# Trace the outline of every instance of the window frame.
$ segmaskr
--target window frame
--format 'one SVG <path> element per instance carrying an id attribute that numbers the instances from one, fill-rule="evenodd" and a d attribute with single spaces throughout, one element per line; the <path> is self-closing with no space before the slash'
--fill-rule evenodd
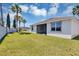
<path id="1" fill-rule="evenodd" d="M 61 21 L 57 21 L 55 22 L 51 22 L 51 31 L 57 31 L 61 32 L 62 31 L 61 27 L 62 29 L 62 22 Z M 59 23 L 56 22 L 60 22 L 61 24 L 60 23 L 60 30 L 57 30 L 57 27 L 59 27 L 59 26 L 56 25 Z M 52 30 L 52 26 L 53 28 L 52 23 L 55 23 L 54 28 L 55 26 L 55 30 Z"/>
<path id="2" fill-rule="evenodd" d="M 51 31 L 55 31 L 55 25 L 56 27 L 55 22 L 51 22 Z M 52 24 L 54 23 L 54 30 L 52 30 L 52 26 L 53 28 Z"/>

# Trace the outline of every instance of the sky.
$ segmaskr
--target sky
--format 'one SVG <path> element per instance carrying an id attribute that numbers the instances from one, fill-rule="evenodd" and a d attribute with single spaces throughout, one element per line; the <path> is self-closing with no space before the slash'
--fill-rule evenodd
<path id="1" fill-rule="evenodd" d="M 40 21 L 46 20 L 50 18 L 59 17 L 72 16 L 73 16 L 72 12 L 72 8 L 76 5 L 77 5 L 79 4 L 71 3 L 19 3 L 17 4 L 21 7 L 22 11 L 22 14 L 18 14 L 21 16 L 27 21 L 26 26 L 26 27 L 30 27 L 29 26 Z M 7 15 L 9 12 L 10 16 L 11 24 L 12 26 L 12 21 L 13 23 L 15 13 L 10 10 L 12 9 L 10 9 L 13 4 L 14 3 L 3 3 L 3 11 L 4 21 L 6 21 Z M 21 25 L 22 26 L 23 26 L 22 22 Z"/>

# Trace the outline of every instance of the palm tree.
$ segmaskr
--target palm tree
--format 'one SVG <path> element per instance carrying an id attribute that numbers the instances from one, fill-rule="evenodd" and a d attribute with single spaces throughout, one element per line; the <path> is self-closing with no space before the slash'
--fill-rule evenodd
<path id="1" fill-rule="evenodd" d="M 19 24 L 20 26 L 20 22 L 19 19 L 18 14 L 22 12 L 22 10 L 18 4 L 15 4 L 11 6 L 11 10 L 15 13 L 17 14 L 15 16 L 18 23 L 19 20 Z"/>
<path id="2" fill-rule="evenodd" d="M 1 25 L 4 26 L 3 17 L 3 12 L 2 7 L 2 3 L 0 3 L 0 7 L 1 13 Z"/>
<path id="3" fill-rule="evenodd" d="M 20 16 L 15 15 L 14 18 L 17 19 L 18 17 L 19 25 L 18 27 L 20 28 L 20 24 L 21 24 L 22 17 Z M 16 19 L 16 21 L 17 21 L 17 20 Z"/>
<path id="4" fill-rule="evenodd" d="M 73 15 L 78 15 L 79 17 L 79 5 L 78 5 L 74 7 L 72 11 Z"/>

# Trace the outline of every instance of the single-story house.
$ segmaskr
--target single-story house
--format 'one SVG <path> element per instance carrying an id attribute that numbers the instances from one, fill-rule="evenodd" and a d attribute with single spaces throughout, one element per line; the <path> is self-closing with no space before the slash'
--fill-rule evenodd
<path id="1" fill-rule="evenodd" d="M 35 33 L 44 34 L 58 37 L 67 38 L 71 39 L 79 35 L 79 22 L 78 18 L 74 17 L 57 17 L 53 18 L 50 18 L 50 19 L 39 22 L 32 25 L 31 26 L 31 31 Z"/>

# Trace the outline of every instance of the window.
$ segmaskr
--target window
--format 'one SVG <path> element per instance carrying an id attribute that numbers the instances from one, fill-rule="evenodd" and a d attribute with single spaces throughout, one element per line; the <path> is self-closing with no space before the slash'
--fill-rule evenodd
<path id="1" fill-rule="evenodd" d="M 57 22 L 52 22 L 51 25 L 51 31 L 61 31 L 61 22 L 59 21 Z"/>
<path id="2" fill-rule="evenodd" d="M 55 22 L 52 22 L 51 25 L 51 31 L 55 31 Z"/>
<path id="3" fill-rule="evenodd" d="M 61 31 L 61 22 L 56 22 L 56 31 Z"/>

